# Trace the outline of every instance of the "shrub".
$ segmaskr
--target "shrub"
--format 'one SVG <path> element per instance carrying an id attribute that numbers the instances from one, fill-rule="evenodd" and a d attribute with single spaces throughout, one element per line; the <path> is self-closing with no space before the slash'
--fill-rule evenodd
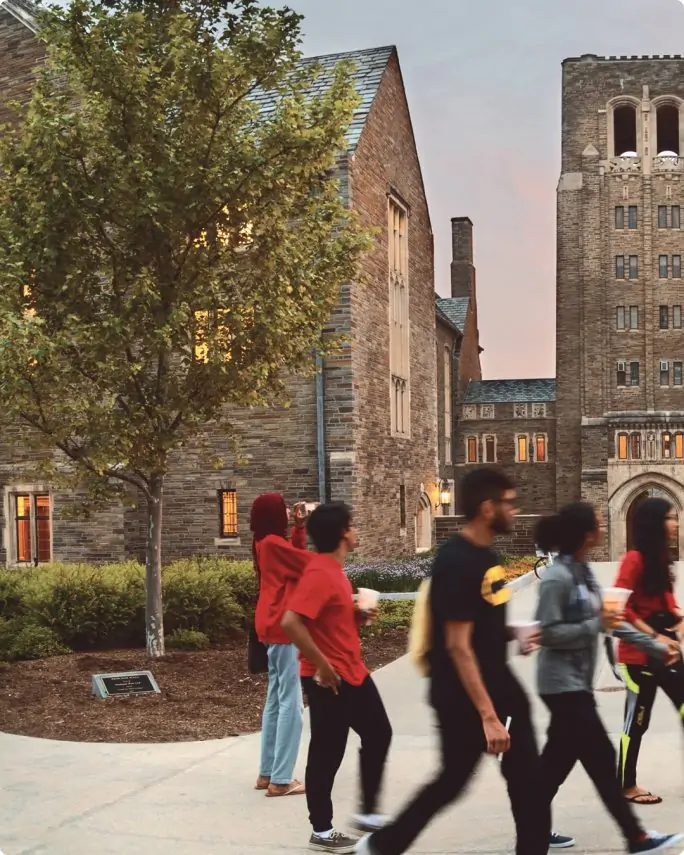
<path id="1" fill-rule="evenodd" d="M 432 565 L 433 558 L 429 555 L 423 555 L 413 558 L 398 559 L 395 561 L 379 561 L 355 562 L 349 569 L 347 574 L 354 588 L 364 587 L 373 589 L 385 593 L 397 593 L 416 592 L 424 578 L 429 575 Z"/>
<path id="2" fill-rule="evenodd" d="M 15 618 L 11 620 L 1 620 L 0 625 L 0 657 L 8 661 L 40 659 L 65 654 L 70 652 L 69 648 L 63 644 L 56 632 L 50 628 L 22 618 Z"/>
<path id="3" fill-rule="evenodd" d="M 165 638 L 166 645 L 169 649 L 173 649 L 190 651 L 207 649 L 210 645 L 210 638 L 204 633 L 196 630 L 184 629 L 178 629 Z"/>
<path id="4" fill-rule="evenodd" d="M 21 577 L 22 611 L 40 624 L 54 629 L 64 643 L 75 649 L 83 650 L 106 646 L 124 646 L 138 644 L 144 636 L 144 570 L 138 563 L 128 563 L 96 566 L 81 564 L 53 564 L 23 573 Z"/>

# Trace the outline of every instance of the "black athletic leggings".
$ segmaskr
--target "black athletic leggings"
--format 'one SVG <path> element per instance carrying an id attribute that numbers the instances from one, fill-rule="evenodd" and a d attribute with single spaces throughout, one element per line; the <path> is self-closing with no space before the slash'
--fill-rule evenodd
<path id="1" fill-rule="evenodd" d="M 655 668 L 633 665 L 620 664 L 620 672 L 627 689 L 623 730 L 618 768 L 618 777 L 621 787 L 626 790 L 637 786 L 637 765 L 642 739 L 649 727 L 652 710 L 658 688 L 662 689 L 674 705 L 684 725 L 684 663 L 681 662 L 669 668 L 662 666 Z"/>

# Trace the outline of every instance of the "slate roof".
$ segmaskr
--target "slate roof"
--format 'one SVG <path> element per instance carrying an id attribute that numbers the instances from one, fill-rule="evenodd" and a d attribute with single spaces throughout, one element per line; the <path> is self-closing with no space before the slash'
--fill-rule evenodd
<path id="1" fill-rule="evenodd" d="M 464 399 L 464 403 L 535 403 L 554 402 L 556 398 L 556 379 L 512 379 L 510 380 L 498 380 L 470 381 Z"/>
<path id="2" fill-rule="evenodd" d="M 443 313 L 448 319 L 460 332 L 464 333 L 465 324 L 470 300 L 468 297 L 449 298 L 444 298 L 436 297 L 436 303 L 437 309 Z"/>
<path id="3" fill-rule="evenodd" d="M 29 0 L 0 0 L 0 12 L 5 10 L 22 23 L 34 33 L 36 30 L 35 13 L 37 8 L 36 4 Z"/>
<path id="4" fill-rule="evenodd" d="M 457 333 L 462 336 L 462 331 L 458 329 L 458 328 L 442 310 L 436 302 L 435 309 L 436 315 L 436 319 L 441 322 L 451 330 Z"/>
<path id="5" fill-rule="evenodd" d="M 343 60 L 350 60 L 354 66 L 352 74 L 356 89 L 362 100 L 355 112 L 347 134 L 348 149 L 350 153 L 356 149 L 389 60 L 395 50 L 394 45 L 341 53 L 303 58 L 300 63 L 304 66 L 316 63 L 322 68 L 313 88 L 311 94 L 322 94 L 331 83 L 336 65 Z M 277 102 L 274 92 L 258 93 L 255 98 L 260 104 L 265 115 L 274 110 Z"/>

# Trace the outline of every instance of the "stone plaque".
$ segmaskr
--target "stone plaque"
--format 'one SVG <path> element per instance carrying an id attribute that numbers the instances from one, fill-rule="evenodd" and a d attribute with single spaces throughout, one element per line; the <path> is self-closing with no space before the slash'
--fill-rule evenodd
<path id="1" fill-rule="evenodd" d="M 94 675 L 92 679 L 92 689 L 95 696 L 105 699 L 113 695 L 124 696 L 147 694 L 160 694 L 160 690 L 151 672 L 147 671 L 102 674 Z"/>

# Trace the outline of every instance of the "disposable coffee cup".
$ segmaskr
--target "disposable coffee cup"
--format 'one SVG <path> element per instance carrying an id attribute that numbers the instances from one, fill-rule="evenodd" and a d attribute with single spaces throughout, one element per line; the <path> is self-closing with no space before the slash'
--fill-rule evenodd
<path id="1" fill-rule="evenodd" d="M 366 611 L 378 608 L 379 598 L 379 592 L 373 589 L 359 588 L 358 591 L 358 606 L 361 611 Z"/>
<path id="2" fill-rule="evenodd" d="M 633 591 L 629 589 L 611 587 L 603 589 L 603 608 L 608 611 L 621 612 L 623 611 Z"/>
<path id="3" fill-rule="evenodd" d="M 508 624 L 513 630 L 515 637 L 519 644 L 522 653 L 528 652 L 532 646 L 531 639 L 538 633 L 540 626 L 540 622 L 536 621 L 519 621 Z"/>

